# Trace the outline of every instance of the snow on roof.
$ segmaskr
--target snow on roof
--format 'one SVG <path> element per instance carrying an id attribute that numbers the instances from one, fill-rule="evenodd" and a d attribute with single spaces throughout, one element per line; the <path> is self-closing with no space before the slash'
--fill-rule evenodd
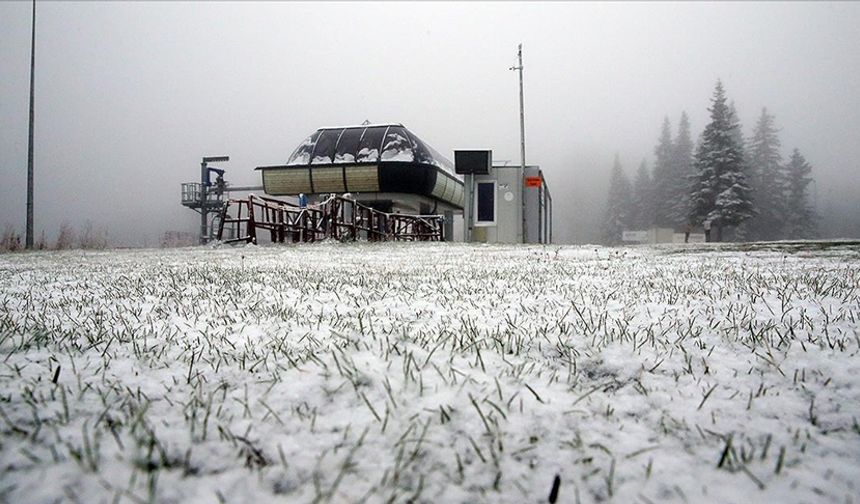
<path id="1" fill-rule="evenodd" d="M 339 127 L 327 127 L 319 128 L 304 140 L 287 159 L 286 165 L 291 166 L 342 164 L 345 163 L 374 163 L 382 161 L 408 162 L 435 166 L 453 174 L 453 164 L 447 159 L 400 123 L 367 124 Z"/>
<path id="2" fill-rule="evenodd" d="M 360 128 L 381 127 L 396 126 L 403 127 L 403 123 L 396 123 L 393 122 L 389 123 L 373 123 L 353 125 L 333 126 L 324 126 L 317 129 L 321 130 L 333 130 Z"/>

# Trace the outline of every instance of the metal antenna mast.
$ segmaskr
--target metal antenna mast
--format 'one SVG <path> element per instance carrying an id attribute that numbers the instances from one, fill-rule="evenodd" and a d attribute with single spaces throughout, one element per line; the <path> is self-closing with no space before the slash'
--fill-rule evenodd
<path id="1" fill-rule="evenodd" d="M 525 177 L 525 168 L 526 164 L 525 159 L 525 144 L 524 121 L 523 85 L 522 42 L 518 46 L 518 66 L 510 67 L 510 70 L 517 70 L 519 74 L 519 96 L 520 118 L 521 162 L 521 166 L 522 176 Z M 522 229 L 523 237 L 525 237 L 526 229 L 526 222 L 524 209 L 525 207 L 525 191 L 521 191 L 522 193 Z"/>
<path id="2" fill-rule="evenodd" d="M 27 205 L 26 226 L 25 247 L 32 250 L 34 241 L 33 232 L 34 199 L 33 195 L 34 177 L 33 159 L 34 143 L 34 80 L 35 46 L 35 34 L 36 2 L 33 0 L 32 15 L 31 50 L 30 81 L 29 110 L 29 131 L 28 154 L 27 195 Z"/>
<path id="3" fill-rule="evenodd" d="M 518 49 L 518 66 L 509 68 L 512 70 L 517 70 L 519 74 L 519 96 L 520 118 L 521 155 L 521 168 L 525 169 L 525 145 L 524 122 L 523 82 L 523 74 L 522 51 L 522 44 L 519 44 Z"/>

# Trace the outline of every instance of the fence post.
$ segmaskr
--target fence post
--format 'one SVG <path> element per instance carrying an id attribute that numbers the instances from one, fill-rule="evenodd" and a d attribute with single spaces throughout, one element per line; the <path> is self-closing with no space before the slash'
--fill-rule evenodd
<path id="1" fill-rule="evenodd" d="M 249 195 L 248 202 L 248 224 L 247 222 L 248 237 L 250 242 L 255 244 L 257 243 L 256 236 L 256 232 L 255 215 L 253 205 L 254 205 L 253 201 L 254 197 L 253 195 Z"/>

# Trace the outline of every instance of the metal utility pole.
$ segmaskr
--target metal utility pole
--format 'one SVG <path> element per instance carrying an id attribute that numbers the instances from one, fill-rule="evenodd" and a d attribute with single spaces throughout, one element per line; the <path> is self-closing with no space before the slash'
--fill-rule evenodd
<path id="1" fill-rule="evenodd" d="M 511 67 L 510 70 L 517 70 L 519 74 L 519 96 L 520 118 L 521 162 L 521 168 L 522 176 L 525 177 L 525 145 L 524 122 L 523 84 L 522 42 L 518 46 L 518 66 Z M 522 221 L 522 230 L 523 240 L 525 240 L 526 232 L 525 205 L 525 191 L 521 190 L 522 196 L 521 207 Z"/>
<path id="2" fill-rule="evenodd" d="M 519 44 L 518 49 L 518 65 L 516 68 L 519 74 L 519 96 L 520 118 L 521 155 L 521 167 L 524 171 L 525 165 L 525 145 L 524 122 L 524 110 L 523 87 L 523 74 L 522 51 L 522 44 Z"/>
<path id="3" fill-rule="evenodd" d="M 32 15 L 31 50 L 30 81 L 29 110 L 29 130 L 28 153 L 27 196 L 27 205 L 26 226 L 25 245 L 26 249 L 32 249 L 34 242 L 33 220 L 34 212 L 34 192 L 33 188 L 34 182 L 33 154 L 34 148 L 34 78 L 35 56 L 35 28 L 36 2 L 33 0 Z"/>

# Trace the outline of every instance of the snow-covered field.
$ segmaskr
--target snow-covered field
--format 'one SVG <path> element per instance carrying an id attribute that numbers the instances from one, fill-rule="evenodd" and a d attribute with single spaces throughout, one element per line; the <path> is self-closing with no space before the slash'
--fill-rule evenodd
<path id="1" fill-rule="evenodd" d="M 462 244 L 320 244 L 300 246 L 13 254 L 0 255 L 0 503 L 195 502 L 547 502 L 558 475 L 557 502 L 855 502 L 860 498 L 860 247 L 772 246 L 741 250 L 714 246 L 645 248 L 467 246 Z"/>

